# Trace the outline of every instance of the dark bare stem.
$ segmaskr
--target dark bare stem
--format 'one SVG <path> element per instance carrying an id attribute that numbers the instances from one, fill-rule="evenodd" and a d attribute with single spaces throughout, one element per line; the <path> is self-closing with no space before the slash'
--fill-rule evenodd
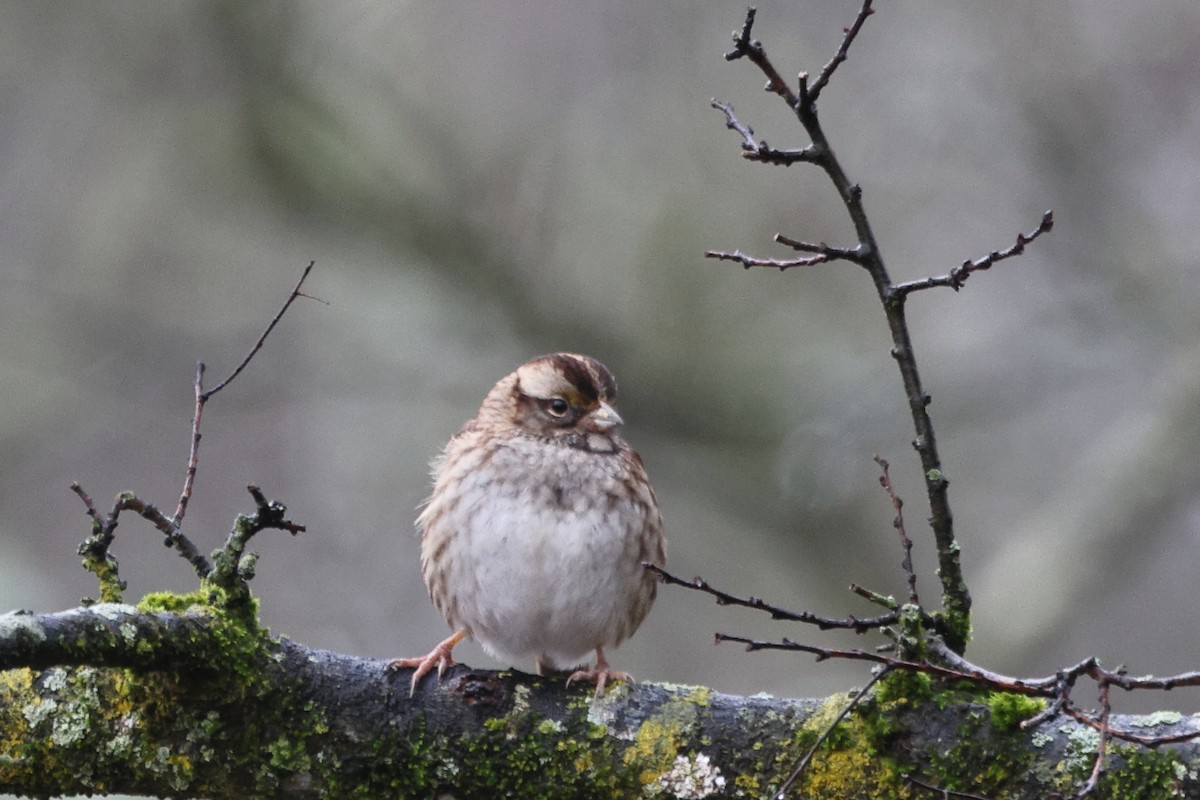
<path id="1" fill-rule="evenodd" d="M 1148 735 L 1129 729 L 1111 727 L 1108 710 L 1103 710 L 1099 716 L 1089 714 L 1078 707 L 1071 698 L 1071 691 L 1080 678 L 1087 677 L 1098 684 L 1103 708 L 1108 709 L 1108 687 L 1115 686 L 1128 691 L 1138 689 L 1164 689 L 1183 686 L 1200 686 L 1200 671 L 1159 678 L 1152 676 L 1132 677 L 1120 671 L 1111 671 L 1100 666 L 1096 659 L 1090 658 L 1054 675 L 1033 679 L 1012 677 L 981 668 L 963 659 L 936 636 L 930 636 L 929 654 L 935 658 L 909 659 L 860 649 L 828 648 L 796 642 L 786 637 L 777 641 L 755 639 L 737 635 L 716 633 L 715 643 L 731 642 L 743 644 L 749 652 L 768 650 L 808 653 L 819 661 L 833 659 L 864 661 L 892 669 L 923 673 L 942 680 L 965 681 L 997 690 L 1045 699 L 1063 713 L 1110 739 L 1116 738 L 1150 748 L 1200 738 L 1200 731 L 1189 729 L 1161 735 Z"/>
<path id="2" fill-rule="evenodd" d="M 153 504 L 146 503 L 130 493 L 123 493 L 120 498 L 121 508 L 131 510 L 148 520 L 165 536 L 164 544 L 175 549 L 182 557 L 190 563 L 199 577 L 204 578 L 208 576 L 212 568 L 211 563 L 181 531 L 174 521 L 168 518 Z"/>
<path id="3" fill-rule="evenodd" d="M 815 104 L 821 93 L 840 64 L 846 60 L 850 46 L 858 35 L 868 17 L 874 13 L 872 6 L 873 0 L 865 0 L 854 22 L 845 32 L 842 43 L 833 57 L 823 67 L 816 80 L 807 86 L 806 97 L 808 103 Z"/>
<path id="4" fill-rule="evenodd" d="M 742 138 L 743 157 L 749 160 L 775 165 L 788 166 L 798 163 L 815 161 L 817 155 L 812 148 L 781 150 L 770 147 L 766 141 L 756 140 L 753 129 L 741 123 L 736 116 L 733 107 L 714 98 L 710 102 L 712 107 L 722 111 L 726 118 L 726 127 L 737 132 Z"/>
<path id="5" fill-rule="evenodd" d="M 861 699 L 867 696 L 876 683 L 890 673 L 890 669 L 885 667 L 876 672 L 865 686 L 852 697 L 850 701 L 803 756 L 777 792 L 773 796 L 773 800 L 784 800 L 787 791 L 802 774 L 819 748 L 827 741 L 837 727 L 857 705 Z"/>
<path id="6" fill-rule="evenodd" d="M 204 406 L 215 395 L 221 391 L 240 375 L 264 344 L 269 335 L 295 300 L 300 297 L 319 300 L 301 291 L 302 286 L 314 267 L 316 261 L 311 261 L 304 269 L 300 278 L 286 300 L 262 333 L 248 353 L 229 375 L 216 386 L 206 391 L 203 387 L 203 375 L 206 369 L 203 363 L 198 363 L 193 385 L 195 398 L 190 451 L 184 484 L 172 523 L 175 528 L 181 527 L 192 492 L 198 465 L 198 450 L 201 437 L 200 424 Z"/>
<path id="7" fill-rule="evenodd" d="M 314 267 L 315 261 L 308 264 L 291 293 L 280 309 L 267 326 L 247 355 L 228 376 L 216 386 L 201 395 L 203 401 L 207 402 L 212 396 L 218 393 L 234 380 L 246 367 L 261 348 L 269 335 L 295 300 L 300 297 L 316 299 L 301 292 L 301 287 Z"/>
<path id="8" fill-rule="evenodd" d="M 173 526 L 177 529 L 182 523 L 189 502 L 191 497 L 198 466 L 198 452 L 201 436 L 200 427 L 205 399 L 203 391 L 203 375 L 206 368 L 204 362 L 198 362 L 193 383 L 194 397 L 194 411 L 192 423 L 192 434 L 184 484 L 172 522 Z"/>
<path id="9" fill-rule="evenodd" d="M 730 60 L 746 57 L 758 67 L 768 79 L 767 88 L 785 99 L 810 138 L 811 162 L 821 167 L 833 184 L 853 224 L 858 241 L 852 260 L 867 269 L 883 305 L 892 339 L 892 353 L 898 365 L 916 434 L 914 441 L 922 466 L 930 508 L 930 524 L 936 541 L 942 587 L 943 629 L 952 648 L 963 650 L 969 637 L 971 597 L 962 574 L 959 545 L 955 537 L 947 491 L 948 483 L 943 471 L 932 424 L 926 409 L 930 399 L 921 382 L 906 321 L 903 294 L 897 296 L 862 202 L 861 188 L 849 179 L 828 142 L 819 120 L 815 100 L 824 89 L 872 11 L 871 0 L 865 0 L 854 24 L 847 28 L 840 47 L 810 87 L 802 77 L 800 94 L 793 93 L 783 82 L 761 43 L 751 37 L 756 11 L 749 9 L 741 32 L 734 36 L 735 49 L 725 56 Z M 781 268 L 812 265 L 810 258 L 787 261 L 754 258 L 737 251 L 730 253 L 710 252 L 706 256 L 741 263 L 744 267 L 763 266 Z M 731 109 L 719 106 L 726 114 L 728 125 L 741 133 Z M 751 133 L 748 141 L 742 132 L 743 145 L 757 146 Z M 824 257 L 831 261 L 829 254 L 819 253 L 811 258 Z"/>
<path id="10" fill-rule="evenodd" d="M 996 263 L 1023 253 L 1026 246 L 1042 235 L 1052 230 L 1054 221 L 1052 211 L 1048 210 L 1044 214 L 1039 226 L 1029 233 L 1019 233 L 1015 244 L 1003 251 L 994 251 L 979 259 L 966 261 L 946 274 L 907 282 L 897 285 L 893 289 L 893 296 L 904 296 L 913 292 L 936 287 L 949 287 L 957 291 L 964 285 L 967 279 L 973 272 L 986 270 Z"/>
<path id="11" fill-rule="evenodd" d="M 86 493 L 78 482 L 71 482 L 70 489 L 77 494 L 85 505 L 86 512 L 94 523 L 102 524 L 102 521 L 94 504 L 90 496 Z"/>
<path id="12" fill-rule="evenodd" d="M 711 595 L 715 598 L 717 604 L 743 607 L 765 612 L 771 615 L 772 619 L 799 622 L 815 625 L 820 629 L 849 629 L 861 634 L 895 623 L 899 617 L 894 613 L 865 618 L 851 616 L 841 619 L 828 618 L 805 611 L 797 612 L 781 608 L 754 597 L 740 597 L 717 589 L 698 576 L 689 581 L 675 576 L 662 568 L 649 562 L 643 562 L 643 567 L 657 574 L 666 584 L 679 586 Z"/>
<path id="13" fill-rule="evenodd" d="M 118 521 L 121 497 L 118 497 L 111 512 L 105 517 L 101 516 L 91 498 L 78 483 L 72 483 L 71 488 L 84 503 L 88 516 L 92 520 L 91 533 L 78 547 L 77 552 L 82 558 L 83 567 L 96 576 L 99 585 L 100 601 L 105 602 L 123 602 L 123 594 L 126 584 L 119 576 L 119 564 L 110 551 Z"/>
<path id="14" fill-rule="evenodd" d="M 913 543 L 906 533 L 902 510 L 903 502 L 896 493 L 890 481 L 889 466 L 887 461 L 876 455 L 874 459 L 881 469 L 880 482 L 891 502 L 895 513 L 893 524 L 900 538 L 904 556 L 901 565 L 905 573 L 909 591 L 909 602 L 915 606 L 920 606 L 916 585 L 916 576 L 912 562 L 912 551 Z"/>
<path id="15" fill-rule="evenodd" d="M 741 33 L 735 32 L 733 38 L 735 48 L 725 54 L 725 59 L 730 62 L 746 56 L 765 74 L 768 80 L 764 90 L 777 94 L 785 100 L 790 107 L 795 108 L 799 105 L 800 99 L 790 88 L 767 57 L 760 42 L 751 38 L 751 33 L 756 15 L 756 7 L 749 7 L 747 12 Z"/>
<path id="16" fill-rule="evenodd" d="M 862 255 L 857 248 L 840 248 L 829 245 L 823 242 L 813 243 L 793 239 L 778 232 L 773 238 L 778 243 L 783 244 L 797 251 L 824 254 L 831 260 L 845 260 L 858 263 Z"/>

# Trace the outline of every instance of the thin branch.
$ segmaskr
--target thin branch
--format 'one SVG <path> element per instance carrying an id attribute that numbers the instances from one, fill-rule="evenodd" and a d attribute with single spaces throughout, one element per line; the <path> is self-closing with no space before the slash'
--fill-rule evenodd
<path id="1" fill-rule="evenodd" d="M 829 262 L 831 259 L 828 255 L 820 254 L 810 257 L 784 260 L 753 257 L 738 250 L 733 252 L 713 251 L 706 251 L 705 257 L 717 260 L 738 262 L 746 269 L 753 267 L 765 267 L 778 269 L 784 271 L 791 268 L 815 266 Z"/>
<path id="2" fill-rule="evenodd" d="M 769 613 L 773 619 L 800 622 L 815 625 L 821 630 L 834 629 L 846 629 L 861 633 L 876 630 L 883 626 L 895 623 L 898 619 L 897 614 L 893 613 L 867 618 L 859 618 L 852 616 L 841 619 L 823 617 L 806 611 L 796 612 L 769 604 L 758 598 L 752 597 L 745 598 L 730 594 L 715 588 L 698 576 L 690 581 L 679 578 L 660 567 L 649 562 L 643 562 L 643 567 L 659 575 L 662 580 L 669 585 L 676 585 L 708 594 L 714 597 L 718 605 L 727 605 L 744 607 Z"/>
<path id="3" fill-rule="evenodd" d="M 994 251 L 979 259 L 965 261 L 945 275 L 929 277 L 896 285 L 893 289 L 893 296 L 902 297 L 913 292 L 936 287 L 949 287 L 957 291 L 962 288 L 968 278 L 973 272 L 986 270 L 996 263 L 1022 254 L 1026 246 L 1042 235 L 1052 230 L 1054 221 L 1052 210 L 1047 210 L 1037 228 L 1027 233 L 1019 233 L 1015 245 L 1001 251 Z"/>
<path id="4" fill-rule="evenodd" d="M 819 159 L 820 155 L 814 147 L 806 147 L 801 149 L 781 150 L 770 147 L 765 140 L 756 140 L 753 129 L 739 121 L 736 116 L 732 105 L 721 102 L 714 98 L 710 102 L 712 107 L 722 111 L 726 118 L 726 127 L 738 133 L 742 139 L 743 158 L 753 161 L 784 166 L 805 162 L 814 163 Z"/>
<path id="5" fill-rule="evenodd" d="M 295 300 L 300 297 L 326 302 L 301 292 L 301 288 L 315 265 L 315 261 L 310 261 L 295 286 L 282 306 L 264 330 L 249 352 L 230 374 L 215 387 L 206 391 L 203 389 L 202 382 L 205 366 L 203 362 L 198 363 L 193 384 L 195 399 L 190 451 L 184 484 L 172 523 L 177 528 L 181 527 L 192 492 L 198 465 L 198 450 L 201 437 L 200 425 L 203 409 L 208 400 L 228 386 L 246 367 L 262 347 L 266 339 Z"/>
<path id="6" fill-rule="evenodd" d="M 311 261 L 304 270 L 300 278 L 287 299 L 245 357 L 229 375 L 215 387 L 204 392 L 202 398 L 205 402 L 223 389 L 235 379 L 246 367 L 261 348 L 269 335 L 295 300 L 300 297 L 305 297 L 309 299 L 317 299 L 301 292 L 301 287 L 314 267 L 316 261 Z"/>
<path id="7" fill-rule="evenodd" d="M 899 368 L 916 435 L 913 441 L 921 462 L 930 509 L 929 521 L 936 543 L 943 608 L 940 627 L 953 649 L 964 650 L 970 633 L 971 597 L 961 569 L 961 548 L 955 536 L 947 490 L 949 483 L 943 469 L 927 407 L 929 397 L 921 382 L 905 315 L 904 301 L 906 293 L 896 293 L 862 202 L 862 189 L 848 177 L 832 149 L 819 120 L 815 102 L 846 55 L 872 11 L 872 0 L 865 0 L 852 25 L 846 29 L 840 47 L 810 86 L 806 72 L 800 74 L 799 95 L 788 89 L 760 43 L 751 37 L 756 11 L 749 8 L 741 32 L 734 35 L 734 49 L 725 55 L 728 60 L 749 58 L 767 78 L 767 89 L 781 96 L 796 115 L 812 143 L 803 150 L 825 172 L 840 197 L 855 230 L 858 244 L 849 250 L 816 252 L 811 258 L 786 260 L 756 258 L 741 252 L 708 251 L 706 257 L 741 263 L 743 267 L 760 266 L 782 269 L 826 263 L 840 257 L 866 268 L 882 303 L 892 339 L 892 352 Z M 731 110 L 726 111 L 726 123 L 742 134 L 744 147 L 759 148 L 749 128 L 738 123 Z"/>
<path id="8" fill-rule="evenodd" d="M 793 239 L 781 233 L 776 233 L 773 238 L 775 242 L 783 244 L 797 251 L 828 255 L 829 260 L 844 260 L 859 263 L 862 257 L 861 248 L 840 248 L 829 245 L 823 242 L 815 243 Z"/>
<path id="9" fill-rule="evenodd" d="M 1093 657 L 1055 675 L 1037 679 L 1026 679 L 1007 676 L 984 669 L 962 659 L 935 636 L 930 637 L 929 651 L 947 659 L 946 664 L 925 659 L 913 660 L 857 649 L 829 648 L 800 643 L 784 637 L 777 641 L 755 639 L 737 635 L 717 633 L 715 643 L 731 642 L 743 644 L 748 652 L 771 650 L 809 653 L 819 662 L 831 659 L 865 661 L 893 669 L 924 673 L 943 680 L 966 681 L 998 690 L 1043 698 L 1055 704 L 1063 713 L 1110 738 L 1116 738 L 1150 748 L 1200 738 L 1200 730 L 1187 730 L 1161 735 L 1147 735 L 1130 730 L 1111 727 L 1107 711 L 1096 717 L 1081 711 L 1069 698 L 1071 688 L 1079 678 L 1085 675 L 1096 681 L 1100 689 L 1102 702 L 1107 703 L 1107 687 L 1114 686 L 1128 690 L 1180 686 L 1200 686 L 1200 673 L 1191 672 L 1165 678 L 1146 677 L 1134 678 L 1102 668 Z"/>
<path id="10" fill-rule="evenodd" d="M 891 672 L 886 667 L 876 672 L 865 686 L 851 698 L 849 702 L 818 738 L 801 759 L 773 797 L 773 800 L 784 800 L 786 792 L 805 770 L 816 752 L 820 747 L 832 734 L 837 727 L 869 692 L 877 682 Z"/>
<path id="11" fill-rule="evenodd" d="M 725 59 L 730 62 L 747 56 L 769 79 L 764 89 L 782 97 L 793 109 L 798 107 L 800 101 L 798 95 L 792 91 L 768 58 L 760 42 L 751 38 L 751 31 L 756 17 L 756 8 L 749 6 L 741 32 L 733 33 L 734 49 L 725 54 Z"/>
<path id="12" fill-rule="evenodd" d="M 914 571 L 912 560 L 912 551 L 913 543 L 906 533 L 902 511 L 903 502 L 894 490 L 890 480 L 888 462 L 877 455 L 873 458 L 882 470 L 879 481 L 891 501 L 895 514 L 893 525 L 899 536 L 904 554 L 901 566 L 905 573 L 909 591 L 909 602 L 915 606 L 920 606 L 916 585 L 916 575 Z"/>
<path id="13" fill-rule="evenodd" d="M 193 383 L 194 397 L 194 410 L 192 422 L 189 456 L 185 476 L 185 480 L 173 519 L 173 525 L 177 528 L 181 525 L 189 502 L 191 497 L 198 466 L 198 452 L 201 436 L 200 427 L 203 410 L 206 400 L 203 389 L 203 375 L 206 368 L 204 362 L 198 362 Z"/>
<path id="14" fill-rule="evenodd" d="M 1111 708 L 1109 701 L 1109 684 L 1101 683 L 1099 687 L 1099 695 L 1101 703 L 1101 710 L 1095 726 L 1100 734 L 1092 770 L 1086 782 L 1075 796 L 1078 800 L 1092 794 L 1098 786 L 1105 763 L 1108 744 L 1111 734 L 1109 723 Z"/>
<path id="15" fill-rule="evenodd" d="M 809 85 L 805 94 L 807 103 L 812 104 L 816 103 L 821 93 L 840 64 L 847 59 L 849 48 L 859 33 L 867 18 L 873 14 L 872 0 L 865 0 L 853 24 L 844 30 L 844 36 L 841 45 L 833 57 L 823 67 L 816 80 Z"/>
<path id="16" fill-rule="evenodd" d="M 93 520 L 93 523 L 103 523 L 91 498 L 82 488 L 78 482 L 71 482 L 70 489 L 77 494 L 85 505 L 87 515 Z"/>
<path id="17" fill-rule="evenodd" d="M 120 498 L 122 509 L 130 509 L 149 521 L 165 536 L 164 545 L 172 547 L 186 560 L 191 564 L 199 577 L 204 578 L 208 576 L 212 568 L 211 563 L 181 531 L 173 521 L 167 518 L 155 505 L 144 502 L 131 493 L 123 493 Z"/>
<path id="18" fill-rule="evenodd" d="M 856 583 L 851 583 L 849 589 L 852 593 L 856 594 L 874 604 L 893 611 L 898 611 L 899 605 L 895 598 L 889 595 L 884 595 L 866 588 Z"/>

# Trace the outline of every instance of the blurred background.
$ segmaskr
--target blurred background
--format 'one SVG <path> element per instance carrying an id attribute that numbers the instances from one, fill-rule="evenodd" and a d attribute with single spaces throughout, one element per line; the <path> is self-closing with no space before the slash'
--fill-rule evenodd
<path id="1" fill-rule="evenodd" d="M 723 61 L 743 3 L 624 3 L 8 3 L 0 11 L 0 609 L 62 610 L 97 592 L 74 551 L 89 525 L 69 482 L 78 479 L 104 509 L 121 489 L 173 510 L 185 475 L 195 361 L 207 362 L 210 387 L 238 364 L 311 259 L 318 263 L 305 289 L 330 303 L 297 302 L 245 374 L 206 407 L 196 489 L 184 530 L 206 552 L 219 545 L 255 482 L 309 532 L 260 534 L 257 592 L 271 630 L 318 647 L 378 658 L 423 654 L 446 632 L 420 581 L 413 511 L 427 491 L 427 463 L 500 377 L 533 354 L 568 348 L 601 357 L 619 378 L 627 435 L 646 460 L 667 520 L 672 571 L 783 605 L 838 616 L 876 612 L 845 589 L 851 581 L 902 596 L 901 556 L 872 455 L 887 457 L 906 506 L 925 602 L 938 598 L 919 464 L 883 317 L 866 274 L 848 263 L 781 273 L 704 260 L 706 248 L 788 257 L 772 234 L 850 246 L 851 227 L 825 177 L 812 167 L 775 168 L 746 162 L 710 97 L 726 100 L 773 147 L 808 143 L 750 63 Z M 1191 605 L 1200 555 L 1200 10 L 1194 0 L 972 3 L 882 2 L 820 102 L 826 132 L 864 199 L 894 279 L 923 278 L 1008 245 L 1054 208 L 1056 229 L 1020 257 L 973 276 L 963 291 L 921 292 L 908 305 L 976 610 L 972 657 L 995 670 L 1042 675 L 1092 654 L 1144 674 L 1200 668 L 1200 618 Z M 712 645 L 714 631 L 850 646 L 877 643 L 773 622 L 669 587 L 642 628 L 611 660 L 643 680 L 706 684 L 724 692 L 814 696 L 863 684 L 865 667 Z M 783 74 L 820 70 L 859 6 L 846 2 L 761 3 L 756 33 Z M 131 600 L 152 589 L 193 590 L 196 578 L 148 524 L 128 514 L 114 544 Z M 1115 698 L 1120 711 L 1167 707 L 1190 713 L 1200 694 Z M 459 653 L 471 665 L 498 666 L 472 644 Z"/>

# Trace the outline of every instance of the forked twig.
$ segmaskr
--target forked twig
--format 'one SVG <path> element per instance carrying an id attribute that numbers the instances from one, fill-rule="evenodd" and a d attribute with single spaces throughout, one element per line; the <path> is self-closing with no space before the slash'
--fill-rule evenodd
<path id="1" fill-rule="evenodd" d="M 184 484 L 172 522 L 177 529 L 181 526 L 192 492 L 198 465 L 198 450 L 201 437 L 200 426 L 203 409 L 208 400 L 228 386 L 246 367 L 264 344 L 266 339 L 295 300 L 300 297 L 323 301 L 301 292 L 301 288 L 315 265 L 315 261 L 311 261 L 304 270 L 299 280 L 280 309 L 264 330 L 248 353 L 229 375 L 217 385 L 207 391 L 203 389 L 203 376 L 206 368 L 203 362 L 198 362 L 193 384 L 195 401 L 189 457 Z"/>
<path id="2" fill-rule="evenodd" d="M 84 558 L 84 566 L 98 576 L 101 586 L 101 600 L 118 602 L 125 586 L 118 576 L 118 565 L 110 550 L 120 513 L 128 508 L 148 520 L 165 535 L 165 544 L 174 548 L 190 563 L 201 578 L 210 577 L 215 567 L 181 531 L 181 525 L 192 493 L 198 465 L 198 450 L 201 437 L 200 426 L 204 407 L 208 400 L 227 386 L 242 372 L 262 347 L 266 339 L 293 302 L 300 297 L 327 302 L 301 292 L 301 288 L 316 263 L 311 261 L 284 303 L 245 357 L 227 377 L 212 389 L 205 391 L 203 387 L 204 362 L 197 363 L 193 386 L 195 400 L 188 461 L 184 484 L 174 517 L 169 519 L 153 504 L 147 503 L 129 491 L 118 495 L 107 517 L 101 516 L 91 498 L 78 483 L 72 483 L 71 488 L 81 499 L 92 522 L 92 534 L 80 545 L 79 552 Z M 260 510 L 254 519 L 263 520 L 261 527 L 279 527 L 294 533 L 304 528 L 282 519 L 282 505 L 268 503 L 253 486 L 251 491 Z"/>

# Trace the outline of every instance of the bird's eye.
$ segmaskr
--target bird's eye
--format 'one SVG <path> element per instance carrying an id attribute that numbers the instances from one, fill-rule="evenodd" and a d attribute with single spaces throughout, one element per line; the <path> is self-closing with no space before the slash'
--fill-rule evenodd
<path id="1" fill-rule="evenodd" d="M 556 397 L 549 400 L 545 405 L 547 412 L 552 416 L 557 417 L 561 417 L 565 416 L 569 409 L 569 404 L 564 398 Z"/>

